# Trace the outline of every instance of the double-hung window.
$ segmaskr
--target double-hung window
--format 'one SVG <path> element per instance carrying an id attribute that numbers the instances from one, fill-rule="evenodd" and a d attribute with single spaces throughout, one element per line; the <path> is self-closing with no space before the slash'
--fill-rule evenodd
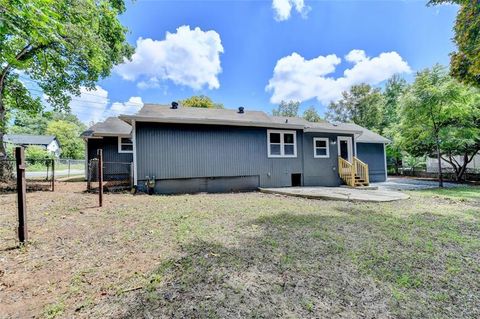
<path id="1" fill-rule="evenodd" d="M 268 157 L 297 157 L 296 132 L 294 131 L 267 130 L 268 138 Z"/>
<path id="2" fill-rule="evenodd" d="M 313 137 L 313 146 L 314 158 L 328 158 L 329 156 L 329 140 L 330 139 L 326 138 L 315 137 L 314 139 Z"/>
<path id="3" fill-rule="evenodd" d="M 133 143 L 131 138 L 125 137 L 119 137 L 118 140 L 118 152 L 121 153 L 132 153 L 133 151 Z"/>

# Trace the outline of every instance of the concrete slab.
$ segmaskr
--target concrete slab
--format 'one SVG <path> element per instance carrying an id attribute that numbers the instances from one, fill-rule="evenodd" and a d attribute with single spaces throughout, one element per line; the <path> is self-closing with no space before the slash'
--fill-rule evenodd
<path id="1" fill-rule="evenodd" d="M 331 187 L 286 187 L 282 188 L 260 188 L 260 191 L 265 193 L 286 195 L 306 198 L 330 200 L 355 201 L 364 202 L 386 202 L 400 200 L 410 198 L 407 194 L 398 191 L 384 190 L 365 190 L 367 189 L 360 190 L 351 188 Z"/>
<path id="2" fill-rule="evenodd" d="M 412 190 L 418 190 L 425 189 L 438 188 L 438 181 L 419 179 L 412 178 L 408 177 L 389 177 L 386 182 L 371 183 L 372 186 L 377 186 L 381 190 L 391 190 L 395 191 Z M 444 182 L 444 188 L 460 187 L 465 185 L 453 183 L 448 182 Z"/>

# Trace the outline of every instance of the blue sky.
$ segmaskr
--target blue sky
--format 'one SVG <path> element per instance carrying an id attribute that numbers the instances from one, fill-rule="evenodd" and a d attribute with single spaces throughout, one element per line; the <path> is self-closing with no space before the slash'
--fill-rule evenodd
<path id="1" fill-rule="evenodd" d="M 128 9 L 120 19 L 129 30 L 128 41 L 139 48 L 133 62 L 117 67 L 110 77 L 100 81 L 97 92 L 87 92 L 72 102 L 72 108 L 86 123 L 111 114 L 134 112 L 144 102 L 165 103 L 204 93 L 229 108 L 243 107 L 270 112 L 282 98 L 301 100 L 303 109 L 311 105 L 315 106 L 320 113 L 324 113 L 327 101 L 337 98 L 340 91 L 360 81 L 382 86 L 384 79 L 395 73 L 401 73 L 411 81 L 414 72 L 437 63 L 448 65 L 450 52 L 455 49 L 451 41 L 453 35 L 452 28 L 457 10 L 456 6 L 425 7 L 426 1 L 306 1 L 298 0 L 248 1 L 128 1 Z M 166 41 L 167 31 L 170 35 Z"/>

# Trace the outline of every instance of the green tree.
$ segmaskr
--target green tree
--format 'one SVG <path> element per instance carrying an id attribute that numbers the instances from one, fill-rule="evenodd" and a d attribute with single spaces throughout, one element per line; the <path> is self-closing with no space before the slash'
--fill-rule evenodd
<path id="1" fill-rule="evenodd" d="M 323 120 L 320 116 L 316 110 L 312 105 L 311 107 L 304 111 L 303 116 L 304 119 L 310 122 L 322 122 Z"/>
<path id="2" fill-rule="evenodd" d="M 35 145 L 31 145 L 25 148 L 25 156 L 27 160 L 28 158 L 28 164 L 33 164 L 31 165 L 39 164 L 45 167 L 46 161 L 44 160 L 48 159 L 52 159 L 53 158 L 52 154 L 43 147 Z"/>
<path id="3" fill-rule="evenodd" d="M 354 123 L 372 130 L 378 131 L 381 127 L 384 98 L 380 90 L 381 89 L 373 88 L 367 84 L 353 85 L 349 91 L 342 92 L 342 97 L 339 101 L 330 103 L 327 112 L 327 119 L 334 121 L 345 122 L 354 122 Z"/>
<path id="4" fill-rule="evenodd" d="M 454 38 L 454 42 L 457 47 L 457 52 L 453 52 L 451 55 L 450 67 L 452 76 L 464 83 L 480 87 L 480 25 L 480 4 L 478 0 L 432 0 L 427 3 L 433 5 L 447 3 L 455 3 L 460 5 L 454 28 L 455 33 Z"/>
<path id="5" fill-rule="evenodd" d="M 66 158 L 81 159 L 84 155 L 84 144 L 80 137 L 79 137 L 82 131 L 79 128 L 75 123 L 68 122 L 64 120 L 57 120 L 49 123 L 46 130 L 46 134 L 55 135 L 59 141 L 61 146 L 61 157 Z"/>
<path id="6" fill-rule="evenodd" d="M 126 28 L 121 25 L 117 16 L 125 11 L 124 0 L 78 0 L 74 1 L 62 0 L 0 0 L 0 156 L 4 156 L 5 152 L 2 141 L 9 115 L 15 108 L 37 112 L 43 108 L 39 98 L 32 97 L 20 78 L 35 82 L 48 97 L 48 102 L 56 109 L 67 109 L 72 94 L 79 95 L 81 86 L 93 89 L 97 80 L 109 75 L 112 67 L 130 57 L 134 49 L 126 42 Z"/>
<path id="7" fill-rule="evenodd" d="M 432 69 L 427 69 L 417 73 L 415 81 L 403 96 L 401 102 L 401 122 L 399 128 L 402 148 L 411 155 L 419 157 L 425 156 L 436 157 L 438 161 L 439 181 L 439 186 L 443 188 L 443 180 L 441 158 L 446 159 L 445 155 L 452 156 L 463 154 L 468 160 L 460 166 L 464 167 L 458 173 L 457 178 L 461 178 L 468 162 L 480 150 L 480 108 L 478 102 L 478 92 L 461 84 L 449 76 L 446 69 L 436 64 Z"/>
<path id="8" fill-rule="evenodd" d="M 278 107 L 278 108 L 272 110 L 272 114 L 275 116 L 296 117 L 298 116 L 298 112 L 300 104 L 300 102 L 296 101 L 281 101 Z"/>
<path id="9" fill-rule="evenodd" d="M 383 95 L 384 95 L 384 103 L 382 121 L 381 126 L 379 132 L 383 135 L 384 130 L 389 127 L 399 122 L 399 111 L 400 99 L 408 86 L 406 80 L 402 78 L 398 75 L 393 75 L 386 83 Z"/>
<path id="10" fill-rule="evenodd" d="M 211 98 L 207 96 L 203 95 L 198 95 L 200 96 L 193 96 L 189 98 L 180 101 L 181 105 L 185 107 L 210 108 L 222 109 L 224 108 L 223 104 L 213 102 Z"/>
<path id="11" fill-rule="evenodd" d="M 16 110 L 12 113 L 13 119 L 14 117 L 13 124 L 8 128 L 8 132 L 12 134 L 25 134 L 40 135 L 44 135 L 47 127 L 48 126 L 48 122 L 52 120 L 51 112 L 46 112 L 34 113 L 24 110 Z"/>

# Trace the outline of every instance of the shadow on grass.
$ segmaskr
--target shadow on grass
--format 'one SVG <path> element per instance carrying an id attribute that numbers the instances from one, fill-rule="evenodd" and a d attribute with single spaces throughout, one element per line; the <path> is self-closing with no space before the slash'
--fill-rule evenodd
<path id="1" fill-rule="evenodd" d="M 479 269 L 473 261 L 479 260 L 478 231 L 467 236 L 461 234 L 461 225 L 452 220 L 437 215 L 432 222 L 428 214 L 402 218 L 372 213 L 371 209 L 355 208 L 359 214 L 340 216 L 328 216 L 285 213 L 259 218 L 244 227 L 246 231 L 240 235 L 236 244 L 228 247 L 219 243 L 196 240 L 182 247 L 184 257 L 163 261 L 148 278 L 143 289 L 118 296 L 117 302 L 124 306 L 123 318 L 164 317 L 184 318 L 303 317 L 353 318 L 358 317 L 477 317 L 480 297 L 471 292 L 479 291 Z"/>

